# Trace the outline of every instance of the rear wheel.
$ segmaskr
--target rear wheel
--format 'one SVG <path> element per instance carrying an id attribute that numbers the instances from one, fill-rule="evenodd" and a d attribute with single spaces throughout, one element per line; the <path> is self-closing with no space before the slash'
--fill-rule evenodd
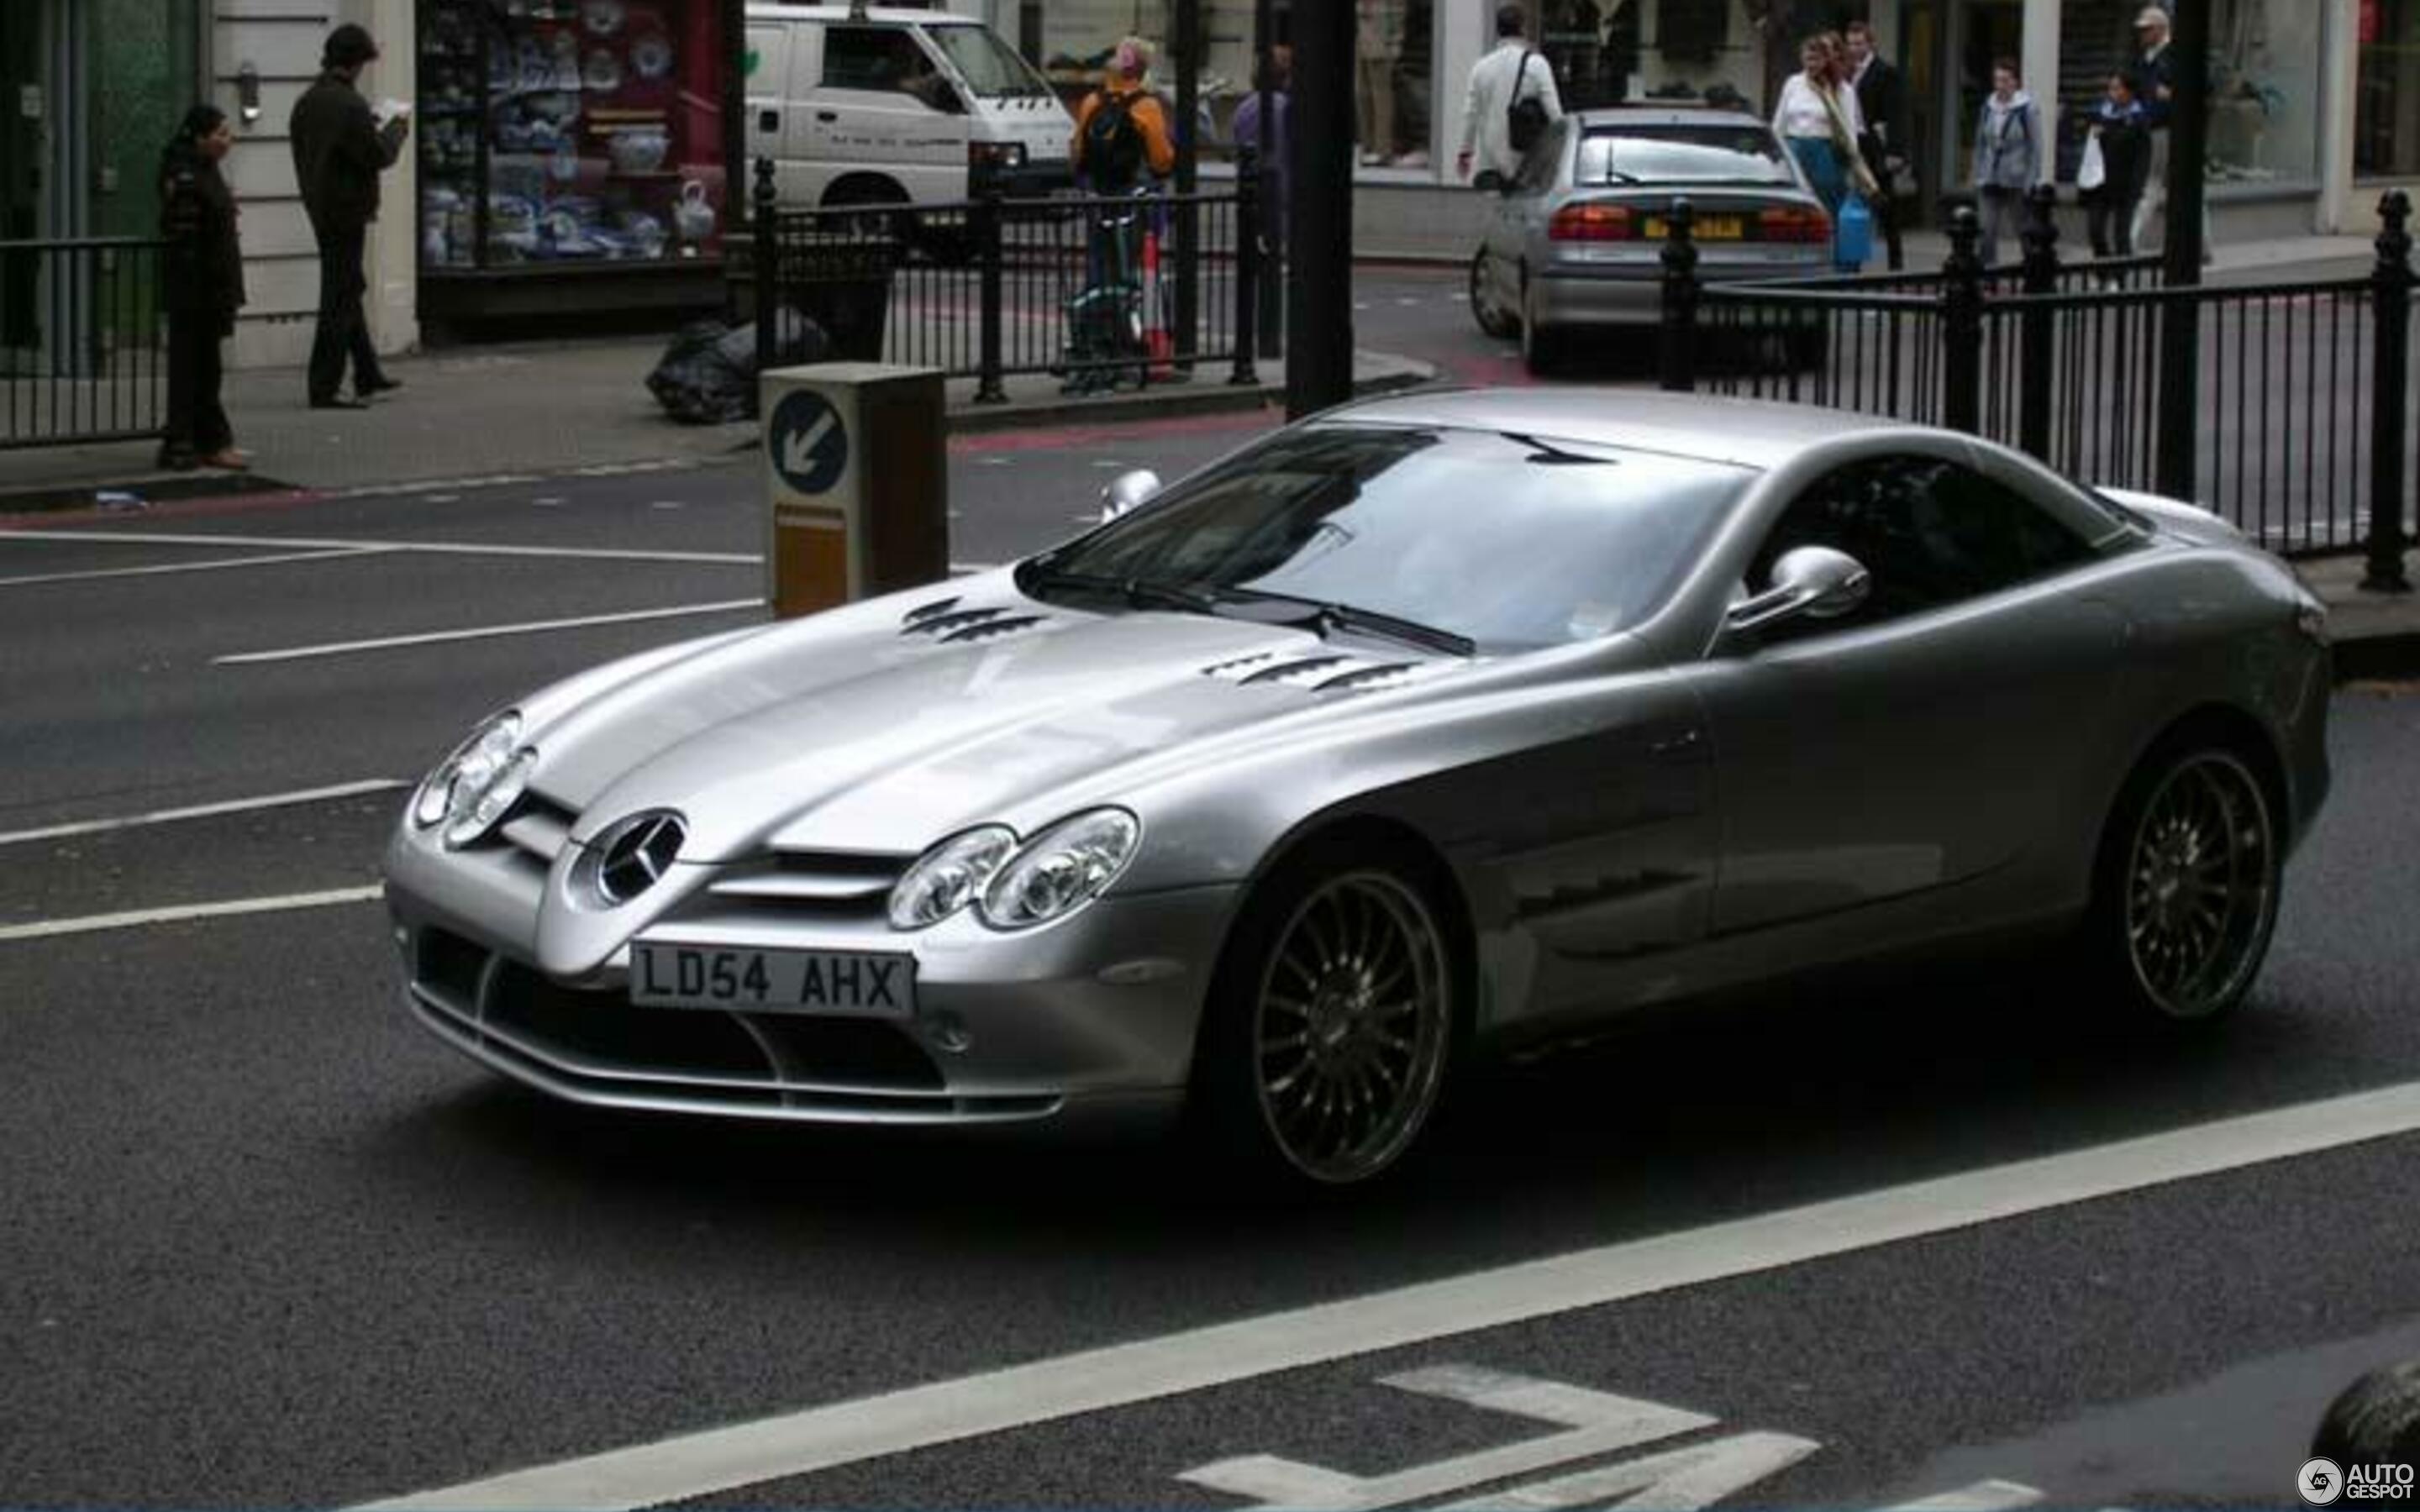
<path id="1" fill-rule="evenodd" d="M 1340 1188 L 1374 1180 L 1394 1165 L 1424 1130 L 1443 1093 L 1455 1038 L 1457 977 L 1436 899 L 1415 869 L 1392 858 L 1373 862 L 1331 850 L 1275 872 L 1248 904 L 1217 974 L 1194 1078 L 1195 1111 L 1223 1155 L 1299 1184 Z"/>
<path id="2" fill-rule="evenodd" d="M 2086 962 L 2097 984 L 2142 1022 L 2176 1026 L 2213 1023 L 2240 1008 L 2261 966 L 2275 922 L 2282 875 L 2282 851 L 2271 792 L 2242 750 L 2223 739 L 2203 733 L 2165 741 L 2130 778 L 2104 833 L 2086 940 Z"/>
<path id="3" fill-rule="evenodd" d="M 1525 286 L 1524 306 L 1521 322 L 1522 351 L 1525 368 L 1533 377 L 1549 377 L 1559 371 L 1565 363 L 1565 344 L 1562 332 L 1544 326 L 1537 315 L 1534 297 Z"/>

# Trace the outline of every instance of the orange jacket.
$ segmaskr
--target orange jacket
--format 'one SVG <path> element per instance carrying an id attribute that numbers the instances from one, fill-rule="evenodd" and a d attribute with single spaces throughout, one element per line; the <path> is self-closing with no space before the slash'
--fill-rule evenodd
<path id="1" fill-rule="evenodd" d="M 1146 162 L 1153 175 L 1165 177 L 1173 171 L 1175 152 L 1167 116 L 1158 98 L 1137 85 L 1109 84 L 1086 98 L 1078 108 L 1071 155 L 1074 171 L 1082 174 L 1086 126 L 1104 100 L 1111 97 L 1133 97 L 1129 114 L 1144 143 Z"/>

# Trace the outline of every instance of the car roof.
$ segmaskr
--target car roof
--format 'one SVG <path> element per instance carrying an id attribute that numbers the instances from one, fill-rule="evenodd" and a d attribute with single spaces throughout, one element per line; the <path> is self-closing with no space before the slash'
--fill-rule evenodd
<path id="1" fill-rule="evenodd" d="M 790 0 L 747 0 L 747 15 L 755 19 L 786 19 L 844 23 L 855 21 L 876 24 L 904 25 L 981 25 L 980 19 L 946 11 L 894 8 L 871 8 L 861 17 L 852 15 L 850 7 L 845 4 L 812 4 Z"/>
<path id="2" fill-rule="evenodd" d="M 1630 105 L 1616 107 L 1595 108 L 1571 114 L 1584 130 L 1611 130 L 1624 125 L 1668 127 L 1737 127 L 1743 124 L 1766 125 L 1762 118 L 1744 109 Z"/>
<path id="3" fill-rule="evenodd" d="M 1331 412 L 1333 422 L 1479 429 L 1665 454 L 1764 471 L 1776 467 L 1811 446 L 1854 434 L 1895 432 L 1915 436 L 1934 434 L 1931 428 L 1878 420 L 1817 407 L 1666 392 L 1561 386 L 1428 391 L 1357 403 Z"/>

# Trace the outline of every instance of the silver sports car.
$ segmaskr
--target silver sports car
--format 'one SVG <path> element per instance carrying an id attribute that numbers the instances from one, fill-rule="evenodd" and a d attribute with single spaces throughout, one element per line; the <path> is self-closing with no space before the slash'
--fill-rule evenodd
<path id="1" fill-rule="evenodd" d="M 799 1120 L 982 1124 L 1181 1104 L 1223 1153 L 1282 1176 L 1350 1184 L 1395 1164 L 1474 1050 L 1573 1032 L 1608 1014 L 1900 949 L 2050 931 L 2112 1011 L 2170 1025 L 2216 1019 L 2242 1001 L 2267 950 L 2286 857 L 2323 801 L 2329 665 L 2322 609 L 2287 567 L 2195 507 L 2079 487 L 2015 454 L 1958 435 L 1823 411 L 1674 395 L 1569 391 L 1436 393 L 1350 406 L 1267 438 L 1055 548 L 1000 570 L 643 654 L 570 679 L 492 717 L 427 779 L 397 826 L 385 869 L 412 1011 L 437 1036 L 510 1077 L 589 1104 Z"/>

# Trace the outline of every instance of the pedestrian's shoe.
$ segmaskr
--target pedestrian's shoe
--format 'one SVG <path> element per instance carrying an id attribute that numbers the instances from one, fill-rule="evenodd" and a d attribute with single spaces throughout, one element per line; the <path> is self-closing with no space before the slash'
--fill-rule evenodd
<path id="1" fill-rule="evenodd" d="M 312 398 L 308 406 L 314 409 L 365 410 L 370 407 L 364 399 L 330 396 L 322 398 Z"/>
<path id="2" fill-rule="evenodd" d="M 238 471 L 249 470 L 252 460 L 251 454 L 236 447 L 230 446 L 198 459 L 200 466 L 225 471 Z"/>
<path id="3" fill-rule="evenodd" d="M 365 399 L 373 394 L 399 390 L 404 386 L 403 381 L 388 377 L 381 377 L 365 382 L 356 381 L 355 392 L 357 396 Z"/>
<path id="4" fill-rule="evenodd" d="M 179 449 L 163 449 L 156 457 L 155 465 L 163 471 L 189 471 L 194 470 L 199 464 L 200 460 L 193 452 Z"/>

